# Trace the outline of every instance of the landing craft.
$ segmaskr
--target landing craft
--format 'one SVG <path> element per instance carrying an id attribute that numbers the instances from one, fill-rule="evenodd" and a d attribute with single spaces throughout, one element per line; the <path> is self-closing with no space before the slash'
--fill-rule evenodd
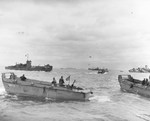
<path id="1" fill-rule="evenodd" d="M 38 80 L 30 79 L 24 76 L 18 77 L 12 72 L 7 72 L 9 73 L 2 73 L 2 81 L 5 89 L 8 94 L 16 95 L 19 97 L 32 97 L 40 99 L 51 98 L 49 99 L 64 100 L 75 100 L 84 101 L 89 100 L 89 98 L 93 96 L 93 92 L 89 91 L 91 90 L 83 89 L 84 88 L 74 86 L 75 80 L 72 85 L 62 85 L 55 83 L 57 84 L 52 84 L 51 82 L 47 82 Z"/>
<path id="2" fill-rule="evenodd" d="M 141 95 L 146 97 L 150 97 L 150 82 L 149 84 L 148 79 L 141 80 L 133 78 L 131 75 L 120 75 L 119 74 L 118 79 L 120 86 L 121 90 L 124 91 L 132 93 Z"/>

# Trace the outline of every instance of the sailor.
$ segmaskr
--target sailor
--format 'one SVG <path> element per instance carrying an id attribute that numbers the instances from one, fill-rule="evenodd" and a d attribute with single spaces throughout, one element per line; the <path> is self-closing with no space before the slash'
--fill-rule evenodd
<path id="1" fill-rule="evenodd" d="M 62 75 L 61 78 L 59 80 L 59 84 L 60 86 L 64 86 L 64 80 Z"/>
<path id="2" fill-rule="evenodd" d="M 146 79 L 145 81 L 145 77 L 143 81 L 142 80 L 142 85 L 145 85 Z"/>
<path id="3" fill-rule="evenodd" d="M 75 79 L 74 81 L 70 87 L 71 87 L 71 89 L 75 88 L 73 89 L 77 88 L 75 87 L 74 84 L 76 81 Z"/>
<path id="4" fill-rule="evenodd" d="M 131 82 L 135 83 L 135 81 L 133 77 L 129 77 L 131 78 Z"/>
<path id="5" fill-rule="evenodd" d="M 55 77 L 53 77 L 52 85 L 53 84 L 55 87 L 57 84 Z"/>
<path id="6" fill-rule="evenodd" d="M 145 80 L 145 85 L 147 85 L 148 87 L 149 83 L 147 77 Z"/>
<path id="7" fill-rule="evenodd" d="M 10 76 L 10 79 L 14 78 L 13 77 L 12 73 Z"/>
<path id="8" fill-rule="evenodd" d="M 13 79 L 16 79 L 17 76 L 14 74 L 13 75 Z"/>
<path id="9" fill-rule="evenodd" d="M 25 75 L 24 74 L 20 77 L 22 81 L 25 81 L 26 79 Z"/>
<path id="10" fill-rule="evenodd" d="M 74 83 L 77 81 L 75 79 L 71 86 L 73 88 L 74 87 Z"/>

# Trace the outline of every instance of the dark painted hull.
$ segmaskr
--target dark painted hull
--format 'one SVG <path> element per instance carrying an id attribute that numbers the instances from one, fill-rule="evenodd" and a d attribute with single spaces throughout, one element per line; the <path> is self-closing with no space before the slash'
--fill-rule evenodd
<path id="1" fill-rule="evenodd" d="M 12 70 L 19 70 L 32 71 L 44 71 L 48 72 L 52 71 L 52 67 L 53 69 L 52 65 L 50 68 L 39 67 L 35 67 L 31 68 L 33 67 L 29 68 L 23 68 L 12 66 L 9 66 L 5 67 L 5 69 Z"/>

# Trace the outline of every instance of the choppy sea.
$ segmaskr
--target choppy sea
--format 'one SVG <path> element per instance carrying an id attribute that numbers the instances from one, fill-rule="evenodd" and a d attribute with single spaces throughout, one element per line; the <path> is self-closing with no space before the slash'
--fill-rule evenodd
<path id="1" fill-rule="evenodd" d="M 71 69 L 55 69 L 51 72 L 47 72 L 25 71 L 13 71 L 17 76 L 21 76 L 23 73 L 28 78 L 41 80 L 46 81 L 52 81 L 53 76 L 58 81 L 61 75 L 65 78 L 71 75 L 71 79 L 70 84 L 73 80 L 77 80 L 75 84 L 77 86 L 83 87 L 89 89 L 90 89 L 94 92 L 94 96 L 90 100 L 85 102 L 75 101 L 57 101 L 47 100 L 21 99 L 14 96 L 8 95 L 5 91 L 0 77 L 0 121 L 150 121 L 150 98 L 143 97 L 135 94 L 123 92 L 121 90 L 117 79 L 119 74 L 129 74 L 129 72 L 125 70 L 123 72 L 119 70 L 111 70 L 106 74 L 97 74 L 96 71 L 92 71 L 81 69 L 75 69 L 69 68 Z M 150 74 L 146 73 L 144 74 L 135 73 L 137 74 L 131 73 L 132 76 L 139 79 L 148 78 Z M 0 67 L 0 73 L 10 71 L 4 69 L 4 67 Z M 65 83 L 68 84 L 67 80 Z"/>

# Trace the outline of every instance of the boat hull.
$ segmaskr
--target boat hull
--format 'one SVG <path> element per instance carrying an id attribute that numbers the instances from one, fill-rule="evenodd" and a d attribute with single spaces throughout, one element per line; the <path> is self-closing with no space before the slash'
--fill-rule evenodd
<path id="1" fill-rule="evenodd" d="M 146 85 L 142 85 L 142 81 L 140 82 L 139 80 L 139 83 L 135 83 L 128 79 L 123 79 L 122 80 L 121 75 L 119 75 L 118 79 L 120 86 L 121 90 L 123 91 L 132 93 L 141 95 L 146 97 L 150 97 L 150 86 Z"/>
<path id="2" fill-rule="evenodd" d="M 7 79 L 2 77 L 3 84 L 5 89 L 8 94 L 11 94 L 19 96 L 34 97 L 42 99 L 48 98 L 58 100 L 77 100 L 84 101 L 89 100 L 89 99 L 91 96 L 91 92 L 85 92 L 77 90 L 74 90 L 69 88 L 57 86 L 52 86 L 51 83 L 47 82 L 45 82 L 45 83 L 41 81 L 31 80 L 27 79 L 26 81 L 21 81 L 20 78 L 16 78 L 15 80 L 11 79 Z"/>

